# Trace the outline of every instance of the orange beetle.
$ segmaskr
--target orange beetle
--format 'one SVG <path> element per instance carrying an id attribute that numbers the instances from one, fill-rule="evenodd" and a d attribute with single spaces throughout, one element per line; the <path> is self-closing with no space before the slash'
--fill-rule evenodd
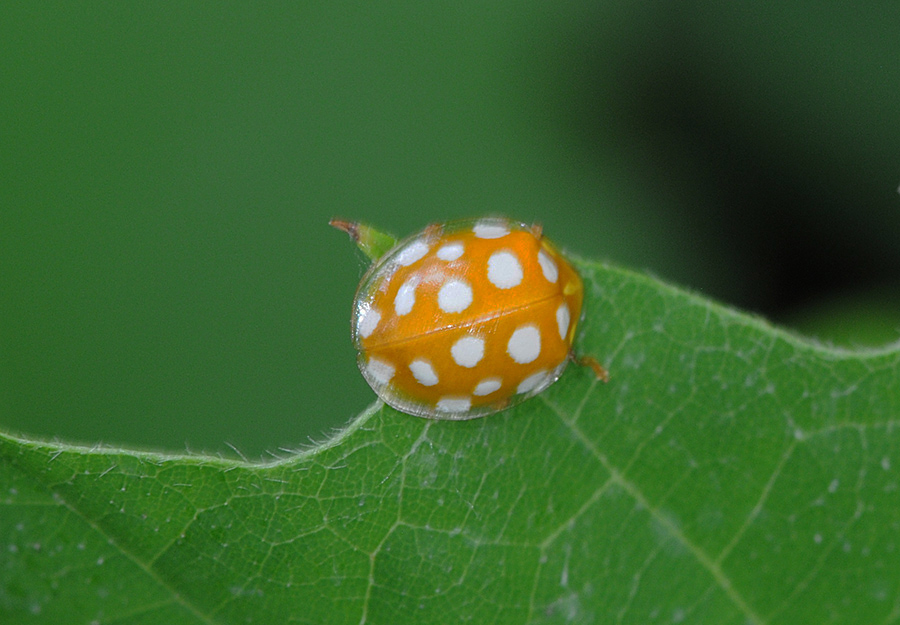
<path id="1" fill-rule="evenodd" d="M 487 218 L 432 225 L 383 252 L 394 240 L 362 225 L 333 219 L 331 224 L 350 233 L 364 251 L 376 261 L 361 281 L 353 306 L 352 337 L 363 376 L 383 401 L 403 412 L 427 418 L 461 420 L 489 415 L 538 394 L 558 379 L 568 363 L 583 298 L 582 280 L 570 264 L 542 234 L 541 229 L 503 218 Z M 597 362 L 585 359 L 604 381 L 607 374 Z"/>

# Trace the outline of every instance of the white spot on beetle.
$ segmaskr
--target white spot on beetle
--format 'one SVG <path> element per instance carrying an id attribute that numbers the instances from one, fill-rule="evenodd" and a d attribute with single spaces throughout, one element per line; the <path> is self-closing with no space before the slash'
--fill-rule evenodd
<path id="1" fill-rule="evenodd" d="M 408 314 L 412 309 L 415 302 L 415 291 L 418 281 L 415 277 L 411 277 L 399 288 L 394 301 L 394 306 L 396 314 L 400 316 Z"/>
<path id="2" fill-rule="evenodd" d="M 367 338 L 373 333 L 381 319 L 381 313 L 375 308 L 364 308 L 361 313 L 358 323 L 358 332 L 360 337 Z"/>
<path id="3" fill-rule="evenodd" d="M 444 284 L 440 289 L 438 295 L 438 304 L 441 310 L 448 313 L 455 313 L 463 311 L 472 303 L 473 297 L 473 293 L 469 284 L 461 280 L 451 280 Z"/>
<path id="4" fill-rule="evenodd" d="M 559 275 L 557 265 L 549 255 L 543 249 L 538 252 L 538 262 L 546 279 L 551 283 L 556 283 Z"/>
<path id="5" fill-rule="evenodd" d="M 454 360 L 457 364 L 463 367 L 471 368 L 478 364 L 482 359 L 484 355 L 485 342 L 483 338 L 472 336 L 465 336 L 454 343 L 451 348 L 451 353 Z"/>
<path id="6" fill-rule="evenodd" d="M 449 261 L 454 261 L 461 257 L 464 251 L 463 243 L 455 242 L 444 245 L 437 250 L 436 255 L 440 260 Z"/>
<path id="7" fill-rule="evenodd" d="M 516 392 L 521 394 L 530 392 L 540 387 L 547 379 L 548 375 L 546 370 L 542 370 L 525 378 L 517 387 Z"/>
<path id="8" fill-rule="evenodd" d="M 520 364 L 526 364 L 532 362 L 539 356 L 541 345 L 540 333 L 537 327 L 529 324 L 521 326 L 514 331 L 507 344 L 507 351 L 510 357 L 516 362 Z"/>
<path id="9" fill-rule="evenodd" d="M 566 304 L 562 303 L 556 312 L 556 318 L 561 339 L 565 342 L 567 335 L 570 322 L 570 313 Z"/>
<path id="10" fill-rule="evenodd" d="M 486 396 L 496 391 L 501 387 L 502 383 L 501 378 L 487 378 L 478 383 L 473 392 L 473 394 L 477 396 Z"/>
<path id="11" fill-rule="evenodd" d="M 488 239 L 494 239 L 501 238 L 510 233 L 507 227 L 501 224 L 480 222 L 476 224 L 472 230 L 477 238 Z"/>
<path id="12" fill-rule="evenodd" d="M 387 362 L 373 357 L 370 357 L 367 364 L 367 370 L 370 376 L 377 382 L 381 384 L 387 384 L 394 375 L 395 371 L 394 366 Z"/>
<path id="13" fill-rule="evenodd" d="M 407 266 L 411 265 L 425 256 L 429 252 L 429 247 L 425 242 L 418 240 L 410 244 L 397 254 L 393 261 L 402 266 Z"/>
<path id="14" fill-rule="evenodd" d="M 456 413 L 467 412 L 471 407 L 471 399 L 467 397 L 452 397 L 448 396 L 440 399 L 437 403 L 438 410 L 445 412 Z"/>
<path id="15" fill-rule="evenodd" d="M 503 289 L 508 289 L 517 286 L 522 282 L 523 276 L 523 271 L 520 262 L 512 252 L 504 250 L 493 253 L 488 260 L 488 278 L 491 283 L 498 288 Z"/>
<path id="16" fill-rule="evenodd" d="M 428 361 L 421 359 L 416 359 L 410 363 L 409 368 L 416 380 L 424 386 L 432 386 L 438 383 L 438 378 L 432 366 Z"/>

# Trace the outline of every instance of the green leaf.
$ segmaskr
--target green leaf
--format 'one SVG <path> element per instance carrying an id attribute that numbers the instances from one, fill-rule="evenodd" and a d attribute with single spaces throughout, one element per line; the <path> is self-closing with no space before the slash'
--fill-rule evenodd
<path id="1" fill-rule="evenodd" d="M 634 273 L 582 262 L 588 297 L 580 346 L 610 367 L 611 381 L 604 385 L 576 366 L 543 395 L 503 414 L 468 422 L 427 422 L 375 404 L 329 443 L 267 465 L 193 456 L 176 456 L 0 438 L 0 623 L 512 623 L 892 623 L 900 620 L 900 487 L 898 350 L 845 352 L 810 343 L 756 319 Z"/>

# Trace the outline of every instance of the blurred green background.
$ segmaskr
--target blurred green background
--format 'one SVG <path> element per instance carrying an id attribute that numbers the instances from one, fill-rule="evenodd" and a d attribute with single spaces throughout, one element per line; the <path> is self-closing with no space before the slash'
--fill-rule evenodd
<path id="1" fill-rule="evenodd" d="M 900 245 L 900 3 L 834 5 L 810 2 L 393 2 L 301 3 L 2 3 L 0 22 L 0 427 L 43 437 L 229 453 L 227 442 L 251 457 L 320 440 L 374 399 L 357 371 L 349 337 L 350 304 L 365 263 L 346 237 L 326 226 L 332 215 L 365 220 L 404 236 L 432 221 L 494 212 L 544 224 L 547 235 L 572 252 L 636 267 L 842 345 L 875 345 L 897 339 Z"/>

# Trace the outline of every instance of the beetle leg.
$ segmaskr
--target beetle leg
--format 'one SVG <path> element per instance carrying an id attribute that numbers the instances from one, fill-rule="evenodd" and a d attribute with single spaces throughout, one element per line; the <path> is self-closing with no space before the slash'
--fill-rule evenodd
<path id="1" fill-rule="evenodd" d="M 577 356 L 573 351 L 570 355 L 570 359 L 580 366 L 589 367 L 593 372 L 597 378 L 605 383 L 609 381 L 609 373 L 603 365 L 593 357 L 588 355 Z"/>

